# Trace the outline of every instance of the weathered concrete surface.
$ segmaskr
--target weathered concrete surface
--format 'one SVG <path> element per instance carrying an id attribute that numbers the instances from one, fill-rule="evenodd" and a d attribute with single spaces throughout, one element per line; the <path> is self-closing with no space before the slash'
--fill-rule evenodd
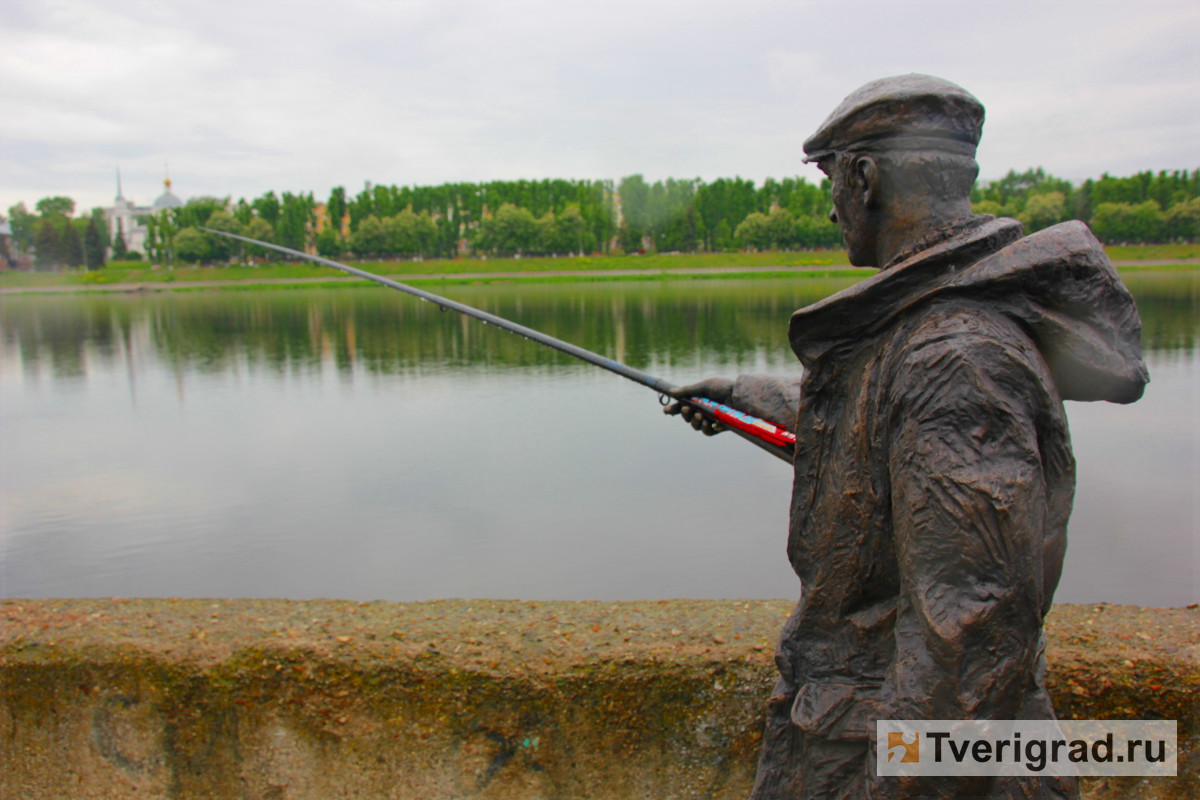
<path id="1" fill-rule="evenodd" d="M 0 602 L 0 798 L 178 798 L 287 800 L 349 798 L 742 798 L 749 793 L 766 695 L 772 683 L 772 644 L 789 609 L 789 602 L 711 601 L 545 603 L 458 601 L 405 604 L 236 600 L 12 600 Z M 1060 605 L 1048 623 L 1051 688 L 1062 716 L 1077 718 L 1178 719 L 1182 753 L 1179 779 L 1090 781 L 1084 788 L 1091 799 L 1200 797 L 1197 726 L 1200 679 L 1200 610 Z"/>

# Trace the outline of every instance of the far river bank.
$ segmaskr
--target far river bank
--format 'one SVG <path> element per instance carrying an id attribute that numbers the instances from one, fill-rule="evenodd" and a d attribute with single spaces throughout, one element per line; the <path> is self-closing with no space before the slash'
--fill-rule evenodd
<path id="1" fill-rule="evenodd" d="M 475 260 L 459 262 L 368 262 L 356 266 L 400 282 L 418 284 L 492 283 L 516 281 L 531 282 L 799 277 L 823 278 L 866 277 L 875 269 L 849 266 L 842 252 L 792 255 L 791 264 L 713 264 L 715 253 L 684 256 L 652 256 L 632 267 L 600 268 L 590 259 L 533 259 Z M 344 275 L 331 268 L 299 263 L 252 266 L 179 268 L 150 266 L 97 271 L 31 272 L 0 272 L 0 295 L 76 292 L 127 292 L 259 288 L 313 288 L 362 283 L 363 279 Z M 1119 270 L 1158 269 L 1190 269 L 1200 266 L 1198 257 L 1150 258 L 1113 258 L 1113 263 Z M 763 254 L 729 254 L 731 261 L 758 261 Z M 1178 246 L 1171 249 L 1189 257 L 1194 248 Z M 633 257 L 605 257 L 603 266 Z M 1135 247 L 1118 249 L 1140 255 Z M 1146 254 L 1158 255 L 1161 248 L 1152 248 Z"/>

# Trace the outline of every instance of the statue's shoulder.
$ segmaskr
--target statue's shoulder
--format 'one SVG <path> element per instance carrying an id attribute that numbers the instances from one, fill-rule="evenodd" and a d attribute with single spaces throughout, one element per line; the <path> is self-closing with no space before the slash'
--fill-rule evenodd
<path id="1" fill-rule="evenodd" d="M 1041 264 L 1056 265 L 1098 266 L 1111 270 L 1112 265 L 1102 245 L 1085 223 L 1076 219 L 1054 225 L 1025 236 L 982 260 L 1004 262 L 1011 268 Z"/>
<path id="2" fill-rule="evenodd" d="M 1141 353 L 1141 324 L 1134 299 L 1101 244 L 1084 223 L 1072 220 L 1029 234 L 955 275 L 939 290 L 956 296 L 986 299 L 990 306 L 1014 320 L 1027 331 L 1051 369 L 1062 398 L 1074 400 L 1104 400 L 1126 404 L 1139 398 L 1149 377 Z"/>

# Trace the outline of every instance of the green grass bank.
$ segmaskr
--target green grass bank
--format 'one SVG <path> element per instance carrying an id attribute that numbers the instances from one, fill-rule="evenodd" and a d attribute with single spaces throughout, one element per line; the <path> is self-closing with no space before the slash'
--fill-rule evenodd
<path id="1" fill-rule="evenodd" d="M 745 798 L 752 782 L 765 705 L 773 680 L 773 644 L 791 604 L 785 601 L 524 602 L 512 601 L 442 601 L 404 604 L 327 601 L 156 599 L 10 600 L 0 601 L 0 798 L 283 800 L 487 798 L 624 800 L 651 797 L 661 800 Z M 1200 610 L 1068 605 L 1055 607 L 1047 623 L 1049 685 L 1062 718 L 1179 720 L 1180 778 L 1086 779 L 1084 798 L 1098 800 L 1196 797 L 1199 789 Z"/>
<path id="2" fill-rule="evenodd" d="M 670 278 L 771 277 L 865 275 L 867 271 L 851 267 L 843 250 L 796 252 L 665 254 L 561 257 L 429 260 L 404 260 L 352 262 L 362 269 L 409 282 L 439 281 L 478 282 L 519 279 L 548 281 L 659 279 Z M 97 271 L 32 272 L 0 271 L 0 291 L 114 290 L 208 288 L 227 288 L 241 285 L 291 288 L 356 281 L 335 269 L 309 263 L 272 262 L 248 266 L 188 266 L 154 265 L 148 262 L 113 262 Z M 1107 248 L 1111 258 L 1125 269 L 1142 265 L 1162 268 L 1195 266 L 1200 257 L 1200 245 L 1146 245 Z"/>

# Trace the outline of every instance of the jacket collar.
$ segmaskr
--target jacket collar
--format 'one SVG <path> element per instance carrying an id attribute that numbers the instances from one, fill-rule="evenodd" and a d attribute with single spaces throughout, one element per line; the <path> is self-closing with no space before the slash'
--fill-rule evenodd
<path id="1" fill-rule="evenodd" d="M 806 368 L 833 346 L 871 335 L 919 298 L 925 296 L 932 285 L 1022 238 L 1023 230 L 1020 221 L 1004 218 L 998 219 L 984 215 L 975 218 L 974 223 L 859 283 L 794 313 L 789 326 L 789 339 L 794 351 Z"/>

